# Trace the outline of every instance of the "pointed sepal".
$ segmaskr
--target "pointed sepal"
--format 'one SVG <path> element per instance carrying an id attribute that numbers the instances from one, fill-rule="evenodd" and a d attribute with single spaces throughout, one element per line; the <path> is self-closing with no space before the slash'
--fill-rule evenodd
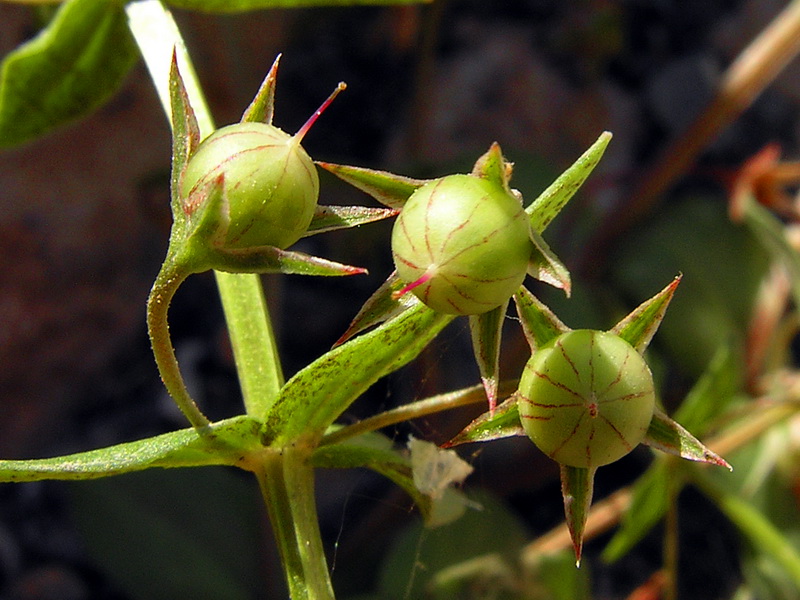
<path id="1" fill-rule="evenodd" d="M 709 449 L 683 427 L 660 410 L 656 408 L 650 425 L 642 443 L 669 454 L 675 455 L 688 460 L 721 466 L 731 470 L 731 465 L 721 457 Z"/>
<path id="2" fill-rule="evenodd" d="M 469 322 L 474 354 L 478 365 L 483 385 L 486 392 L 490 412 L 494 411 L 497 403 L 498 381 L 501 336 L 503 323 L 508 305 L 507 301 L 503 305 L 484 313 L 469 316 Z"/>
<path id="3" fill-rule="evenodd" d="M 314 216 L 306 232 L 303 237 L 331 231 L 355 227 L 392 217 L 398 214 L 397 209 L 389 209 L 358 206 L 337 206 L 317 206 Z"/>
<path id="4" fill-rule="evenodd" d="M 277 273 L 314 276 L 348 276 L 368 273 L 366 269 L 343 264 L 303 253 L 285 250 L 270 246 L 262 246 L 247 248 L 218 248 L 207 252 L 206 269 L 213 269 L 219 271 L 234 273 Z"/>
<path id="5" fill-rule="evenodd" d="M 641 354 L 645 351 L 664 318 L 668 306 L 682 277 L 677 275 L 673 281 L 657 294 L 640 305 L 610 330 L 610 332 L 620 336 L 632 346 Z"/>
<path id="6" fill-rule="evenodd" d="M 506 190 L 510 192 L 509 183 L 512 171 L 512 164 L 506 161 L 503 156 L 501 149 L 498 143 L 494 141 L 489 150 L 476 161 L 471 174 L 476 177 L 479 177 L 502 187 Z"/>
<path id="7" fill-rule="evenodd" d="M 397 276 L 395 271 L 389 277 L 365 303 L 359 311 L 347 329 L 334 345 L 335 347 L 345 342 L 352 337 L 365 330 L 399 315 L 420 302 L 413 294 L 399 294 L 405 284 Z"/>
<path id="8" fill-rule="evenodd" d="M 457 435 L 442 446 L 450 447 L 466 443 L 486 442 L 510 437 L 526 435 L 521 423 L 517 403 L 517 397 L 514 395 L 495 407 L 494 411 L 485 412 L 475 419 Z"/>
<path id="9" fill-rule="evenodd" d="M 586 180 L 600 160 L 612 136 L 611 132 L 603 132 L 595 143 L 591 146 L 538 197 L 531 204 L 526 210 L 530 218 L 531 227 L 538 233 L 542 233 L 553 219 L 558 214 Z"/>
<path id="10" fill-rule="evenodd" d="M 276 80 L 279 63 L 282 55 L 278 54 L 252 102 L 242 115 L 241 122 L 262 122 L 268 124 L 272 124 L 274 112 L 274 104 Z"/>
<path id="11" fill-rule="evenodd" d="M 532 353 L 558 336 L 571 330 L 545 305 L 529 291 L 525 287 L 521 287 L 519 291 L 514 295 L 514 299 L 518 315 L 526 338 L 531 348 Z"/>
<path id="12" fill-rule="evenodd" d="M 420 187 L 431 180 L 422 180 L 402 176 L 383 171 L 359 167 L 341 165 L 324 162 L 315 162 L 321 167 L 332 173 L 344 181 L 365 192 L 387 207 L 398 210 L 402 208 L 408 198 Z"/>
<path id="13" fill-rule="evenodd" d="M 566 522 L 572 539 L 576 560 L 576 566 L 580 567 L 585 526 L 588 516 L 593 494 L 593 485 L 596 468 L 583 468 L 560 465 L 561 484 L 564 503 Z"/>
<path id="14" fill-rule="evenodd" d="M 174 219 L 182 218 L 181 210 L 180 185 L 182 173 L 187 162 L 199 143 L 200 139 L 199 127 L 194 111 L 191 106 L 185 85 L 179 71 L 176 52 L 173 48 L 173 52 L 169 76 L 169 86 L 171 109 L 172 143 L 171 202 Z"/>
<path id="15" fill-rule="evenodd" d="M 533 246 L 527 269 L 528 274 L 537 279 L 564 291 L 568 298 L 571 294 L 571 277 L 569 271 L 552 250 L 540 234 L 531 228 L 530 236 Z"/>

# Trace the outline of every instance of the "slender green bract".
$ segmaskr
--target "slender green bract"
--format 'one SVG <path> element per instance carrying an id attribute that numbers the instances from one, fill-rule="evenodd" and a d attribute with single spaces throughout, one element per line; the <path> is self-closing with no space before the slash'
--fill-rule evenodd
<path id="1" fill-rule="evenodd" d="M 230 220 L 223 244 L 228 247 L 239 248 L 270 246 L 285 249 L 304 235 L 314 215 L 319 194 L 319 179 L 313 162 L 296 139 L 271 124 L 251 122 L 243 122 L 221 128 L 204 140 L 189 160 L 181 182 L 181 194 L 185 201 L 185 211 L 190 212 L 199 208 L 217 179 L 222 176 Z"/>
<path id="2" fill-rule="evenodd" d="M 396 221 L 392 236 L 392 250 L 398 275 L 407 285 L 400 293 L 410 291 L 431 308 L 443 313 L 464 315 L 485 313 L 507 302 L 524 281 L 532 247 L 528 221 L 519 199 L 498 183 L 471 175 L 456 174 L 432 181 L 422 186 L 411 195 Z"/>
<path id="3" fill-rule="evenodd" d="M 529 437 L 546 454 L 561 464 L 574 467 L 593 468 L 613 462 L 628 453 L 643 440 L 653 416 L 655 397 L 652 374 L 640 354 L 622 338 L 610 333 L 588 330 L 574 330 L 561 335 L 535 353 L 526 366 L 520 382 L 518 403 L 522 424 Z"/>

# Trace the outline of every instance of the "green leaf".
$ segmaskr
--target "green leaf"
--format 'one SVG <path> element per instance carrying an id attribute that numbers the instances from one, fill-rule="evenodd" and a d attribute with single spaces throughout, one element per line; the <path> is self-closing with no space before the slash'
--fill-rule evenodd
<path id="1" fill-rule="evenodd" d="M 388 172 L 359 167 L 340 165 L 323 162 L 315 162 L 321 167 L 332 173 L 344 181 L 365 192 L 387 207 L 397 210 L 401 209 L 409 197 L 420 187 L 429 181 L 411 178 L 393 174 Z"/>
<path id="2" fill-rule="evenodd" d="M 179 8 L 207 12 L 228 13 L 265 9 L 310 7 L 321 6 L 327 7 L 332 6 L 381 5 L 416 4 L 429 2 L 431 0 L 168 0 L 169 5 Z"/>
<path id="3" fill-rule="evenodd" d="M 630 551 L 665 515 L 669 507 L 669 461 L 660 456 L 637 480 L 633 487 L 631 501 L 628 508 L 622 515 L 620 522 L 620 527 L 604 550 L 602 557 L 606 562 L 615 562 Z"/>
<path id="4" fill-rule="evenodd" d="M 139 55 L 128 28 L 122 3 L 105 0 L 70 0 L 63 4 L 49 25 L 37 36 L 8 54 L 0 67 L 0 147 L 8 147 L 26 142 L 91 112 L 105 102 L 118 88 Z"/>
<path id="5" fill-rule="evenodd" d="M 525 288 L 521 287 L 514 297 L 518 315 L 520 319 L 525 336 L 533 352 L 561 334 L 568 332 L 570 328 L 560 321 L 552 311 Z"/>
<path id="6" fill-rule="evenodd" d="M 60 457 L 25 460 L 0 460 L 0 481 L 5 482 L 35 481 L 48 479 L 67 480 L 93 479 L 158 467 L 164 468 L 215 465 L 236 465 L 247 452 L 261 448 L 259 421 L 245 416 L 240 416 L 213 424 L 208 431 L 201 434 L 194 428 L 180 430 L 145 439 Z"/>
<path id="7" fill-rule="evenodd" d="M 688 393 L 675 413 L 675 420 L 679 422 L 685 427 L 700 434 L 705 432 L 714 418 L 722 414 L 736 396 L 742 385 L 742 373 L 740 359 L 728 344 L 723 344 L 712 359 L 706 371 Z"/>
<path id="8" fill-rule="evenodd" d="M 564 503 L 566 521 L 572 540 L 577 566 L 580 565 L 582 551 L 584 530 L 593 496 L 593 487 L 596 468 L 583 468 L 560 465 L 562 494 Z"/>
<path id="9" fill-rule="evenodd" d="M 500 354 L 502 327 L 508 305 L 507 301 L 502 305 L 490 311 L 476 315 L 470 315 L 469 322 L 474 355 L 478 364 L 482 382 L 487 395 L 490 411 L 495 409 L 497 400 Z"/>
<path id="10" fill-rule="evenodd" d="M 274 112 L 274 102 L 277 72 L 281 56 L 279 53 L 253 100 L 243 114 L 240 122 L 262 122 L 268 124 L 272 124 Z"/>
<path id="11" fill-rule="evenodd" d="M 612 136 L 611 132 L 604 132 L 593 145 L 566 170 L 537 198 L 531 204 L 526 210 L 530 217 L 531 228 L 540 235 L 577 191 L 588 177 L 599 162 Z"/>
<path id="12" fill-rule="evenodd" d="M 496 407 L 494 411 L 490 411 L 482 414 L 473 421 L 451 440 L 442 446 L 450 447 L 465 443 L 484 442 L 516 436 L 522 436 L 526 435 L 521 423 L 518 409 L 516 396 L 512 396 Z"/>
<path id="13" fill-rule="evenodd" d="M 318 206 L 310 225 L 303 238 L 320 233 L 349 228 L 356 227 L 395 216 L 398 212 L 397 210 L 356 206 L 337 206 Z"/>
<path id="14" fill-rule="evenodd" d="M 625 340 L 642 355 L 662 322 L 668 306 L 682 277 L 678 276 L 660 292 L 648 300 L 644 302 L 612 328 L 610 332 L 619 336 Z"/>
<path id="15" fill-rule="evenodd" d="M 642 443 L 667 453 L 675 455 L 688 460 L 722 466 L 732 470 L 731 466 L 721 457 L 710 450 L 679 424 L 658 409 L 656 409 L 648 430 Z"/>
<path id="16" fill-rule="evenodd" d="M 342 412 L 374 383 L 415 358 L 424 348 L 454 317 L 438 313 L 420 303 L 399 316 L 368 333 L 333 349 L 299 372 L 286 383 L 266 420 L 269 438 L 279 446 L 301 437 L 313 440 L 320 437 Z"/>

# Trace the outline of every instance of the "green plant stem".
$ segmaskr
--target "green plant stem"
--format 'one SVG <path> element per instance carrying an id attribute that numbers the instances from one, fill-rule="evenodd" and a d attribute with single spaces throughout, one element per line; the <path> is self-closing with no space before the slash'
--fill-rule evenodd
<path id="1" fill-rule="evenodd" d="M 396 408 L 378 414 L 358 422 L 327 433 L 320 442 L 320 446 L 342 442 L 367 432 L 374 431 L 399 423 L 448 410 L 464 406 L 486 402 L 486 394 L 483 385 L 477 385 L 472 387 L 431 397 L 426 399 L 406 404 Z M 498 393 L 499 397 L 508 396 L 516 390 L 518 384 L 518 380 L 500 382 Z"/>
<path id="2" fill-rule="evenodd" d="M 310 463 L 310 450 L 299 446 L 285 448 L 280 452 L 273 452 L 263 455 L 262 469 L 257 475 L 281 556 L 287 582 L 292 600 L 331 600 L 335 598 L 328 571 L 319 529 L 315 501 L 313 468 Z"/>
<path id="3" fill-rule="evenodd" d="M 284 382 L 284 377 L 279 359 L 273 330 L 259 275 L 235 274 L 214 271 L 229 332 L 245 406 L 247 414 L 260 418 L 264 418 L 277 397 L 278 393 Z"/>
<path id="4" fill-rule="evenodd" d="M 169 307 L 176 291 L 189 274 L 175 265 L 174 257 L 170 256 L 166 260 L 159 273 L 149 295 L 147 305 L 147 325 L 152 348 L 161 378 L 167 390 L 180 409 L 194 427 L 201 431 L 212 423 L 200 410 L 190 395 L 181 374 L 169 332 L 168 317 Z"/>

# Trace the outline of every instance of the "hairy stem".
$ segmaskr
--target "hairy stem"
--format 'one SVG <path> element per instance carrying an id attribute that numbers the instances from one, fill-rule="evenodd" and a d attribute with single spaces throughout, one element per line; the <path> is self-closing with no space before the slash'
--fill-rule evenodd
<path id="1" fill-rule="evenodd" d="M 486 394 L 483 386 L 479 385 L 453 392 L 442 394 L 418 401 L 403 405 L 394 409 L 388 410 L 355 423 L 330 432 L 322 438 L 319 446 L 338 443 L 365 433 L 378 430 L 392 425 L 448 410 L 464 406 L 486 402 Z M 499 395 L 504 396 L 512 394 L 518 385 L 518 380 L 501 382 L 499 389 Z"/>
<path id="2" fill-rule="evenodd" d="M 180 409 L 194 427 L 201 430 L 210 425 L 210 421 L 200 410 L 190 395 L 183 380 L 169 333 L 168 310 L 175 293 L 188 274 L 178 267 L 172 257 L 168 257 L 158 275 L 150 293 L 147 304 L 147 326 L 153 352 L 162 380 L 167 390 Z"/>
<path id="3" fill-rule="evenodd" d="M 313 469 L 309 461 L 310 452 L 296 447 L 289 447 L 264 456 L 261 469 L 257 475 L 281 556 L 287 583 L 292 600 L 335 600 L 321 540 L 315 503 Z"/>

